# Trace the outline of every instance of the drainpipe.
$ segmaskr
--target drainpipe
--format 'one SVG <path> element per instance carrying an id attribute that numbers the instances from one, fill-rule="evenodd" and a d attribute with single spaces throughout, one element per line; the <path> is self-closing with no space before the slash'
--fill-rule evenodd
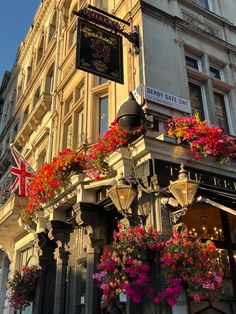
<path id="1" fill-rule="evenodd" d="M 58 78 L 58 74 L 60 54 L 60 45 L 61 29 L 60 25 L 62 13 L 61 8 L 58 8 L 58 17 L 57 21 L 58 21 L 57 25 L 56 34 L 55 34 L 57 39 L 56 46 L 56 54 L 54 70 L 53 89 L 52 100 L 50 118 L 49 143 L 48 141 L 48 156 L 47 161 L 50 162 L 52 158 L 54 142 L 53 139 L 55 138 L 53 132 L 55 122 L 54 121 L 56 114 L 56 98 L 57 92 L 56 94 L 57 88 Z"/>

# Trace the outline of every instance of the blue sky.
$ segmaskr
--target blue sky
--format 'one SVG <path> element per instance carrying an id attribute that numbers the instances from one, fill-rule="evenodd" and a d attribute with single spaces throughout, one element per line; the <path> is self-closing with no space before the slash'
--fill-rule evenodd
<path id="1" fill-rule="evenodd" d="M 11 70 L 15 60 L 17 50 L 21 42 L 24 38 L 31 24 L 33 24 L 33 18 L 36 11 L 41 1 L 39 0 L 0 0 L 0 84 L 5 70 Z"/>

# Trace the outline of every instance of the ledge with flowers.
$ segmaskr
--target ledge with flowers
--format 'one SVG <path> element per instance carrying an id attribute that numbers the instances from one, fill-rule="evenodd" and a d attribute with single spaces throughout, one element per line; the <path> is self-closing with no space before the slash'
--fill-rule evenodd
<path id="1" fill-rule="evenodd" d="M 106 132 L 99 138 L 97 142 L 90 147 L 85 151 L 80 151 L 71 149 L 67 149 L 62 152 L 49 163 L 43 165 L 36 173 L 35 179 L 31 182 L 28 195 L 28 206 L 24 208 L 21 214 L 21 221 L 29 225 L 33 225 L 37 211 L 42 211 L 44 205 L 52 201 L 63 189 L 70 176 L 74 174 L 85 173 L 91 180 L 100 180 L 109 174 L 110 170 L 106 159 L 119 148 L 128 144 L 131 138 L 130 134 L 121 129 L 115 120 Z M 190 117 L 179 117 L 175 116 L 167 122 L 167 134 L 182 142 L 187 143 L 189 150 L 192 155 L 192 161 L 209 156 L 213 156 L 220 164 L 227 162 L 232 158 L 236 157 L 236 148 L 235 141 L 232 137 L 225 135 L 219 127 L 209 125 L 207 121 L 200 121 L 198 115 Z"/>
<path id="2" fill-rule="evenodd" d="M 57 197 L 58 194 L 62 192 L 70 177 L 74 174 L 85 173 L 91 180 L 99 180 L 108 175 L 111 170 L 106 160 L 112 152 L 116 151 L 119 147 L 126 146 L 131 136 L 120 128 L 118 124 L 114 121 L 109 128 L 109 130 L 100 137 L 96 143 L 84 151 L 71 149 L 67 149 L 63 151 L 49 163 L 44 164 L 36 173 L 35 177 L 30 183 L 28 195 L 28 206 L 23 209 L 21 213 L 21 221 L 25 224 L 32 226 L 34 225 L 34 221 L 36 217 L 36 213 L 43 210 L 43 206 L 47 204 Z"/>

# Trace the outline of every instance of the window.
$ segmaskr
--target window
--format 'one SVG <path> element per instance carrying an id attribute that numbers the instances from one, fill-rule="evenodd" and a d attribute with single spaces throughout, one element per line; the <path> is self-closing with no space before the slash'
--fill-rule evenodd
<path id="1" fill-rule="evenodd" d="M 54 75 L 54 64 L 53 64 L 48 72 L 46 76 L 46 81 L 45 92 L 49 94 L 51 94 L 53 91 Z"/>
<path id="2" fill-rule="evenodd" d="M 99 77 L 99 85 L 103 84 L 108 82 L 108 79 L 107 78 Z"/>
<path id="3" fill-rule="evenodd" d="M 198 4 L 204 8 L 207 9 L 209 9 L 209 0 L 194 0 L 192 1 Z"/>
<path id="4" fill-rule="evenodd" d="M 65 102 L 64 115 L 65 115 L 71 111 L 73 107 L 73 94 L 71 94 L 67 99 Z"/>
<path id="5" fill-rule="evenodd" d="M 83 110 L 80 110 L 80 111 L 76 113 L 75 119 L 76 129 L 75 136 L 76 134 L 76 148 L 82 145 L 84 141 L 85 138 L 84 137 L 83 126 L 84 114 Z"/>
<path id="6" fill-rule="evenodd" d="M 70 49 L 76 42 L 76 37 L 77 33 L 76 28 L 76 26 L 75 23 L 69 32 L 69 36 L 68 49 Z"/>
<path id="7" fill-rule="evenodd" d="M 84 86 L 83 84 L 79 84 L 76 88 L 75 93 L 75 102 L 76 102 L 80 100 L 84 97 Z"/>
<path id="8" fill-rule="evenodd" d="M 48 41 L 49 43 L 55 33 L 56 29 L 57 16 L 55 11 L 54 14 L 50 24 L 49 25 Z"/>
<path id="9" fill-rule="evenodd" d="M 101 9 L 105 11 L 108 11 L 108 0 L 102 0 L 99 2 L 101 2 L 100 6 L 101 4 Z"/>
<path id="10" fill-rule="evenodd" d="M 25 110 L 23 114 L 23 123 L 27 120 L 29 111 L 29 105 Z"/>
<path id="11" fill-rule="evenodd" d="M 37 65 L 41 59 L 43 55 L 44 47 L 44 37 L 43 35 L 40 41 L 39 48 L 38 46 L 37 59 Z"/>
<path id="12" fill-rule="evenodd" d="M 212 76 L 214 78 L 220 79 L 221 81 L 222 77 L 222 74 L 220 69 L 213 66 L 210 66 L 209 71 L 210 76 Z"/>
<path id="13" fill-rule="evenodd" d="M 201 67 L 200 60 L 197 58 L 186 55 L 185 58 L 185 62 L 186 66 L 193 68 L 197 70 L 201 70 Z"/>
<path id="14" fill-rule="evenodd" d="M 64 128 L 64 142 L 63 146 L 64 150 L 66 148 L 72 148 L 73 146 L 73 132 L 72 121 L 71 119 L 65 123 Z"/>
<path id="15" fill-rule="evenodd" d="M 33 247 L 29 248 L 25 250 L 20 252 L 19 268 L 22 268 L 20 267 L 24 266 L 28 265 L 28 263 L 30 259 L 30 258 L 33 254 Z"/>
<path id="16" fill-rule="evenodd" d="M 45 164 L 46 160 L 46 151 L 44 151 L 40 153 L 38 157 L 38 169 L 42 167 L 41 166 Z"/>
<path id="17" fill-rule="evenodd" d="M 99 134 L 102 134 L 108 130 L 108 96 L 107 96 L 99 99 Z"/>
<path id="18" fill-rule="evenodd" d="M 229 127 L 227 117 L 225 102 L 224 95 L 214 92 L 214 107 L 216 116 L 217 124 L 224 132 L 225 133 L 229 133 Z"/>
<path id="19" fill-rule="evenodd" d="M 202 121 L 205 119 L 203 104 L 202 93 L 201 86 L 198 85 L 193 83 L 189 82 L 189 87 L 190 101 L 192 110 L 192 114 L 196 114 L 197 113 Z"/>
<path id="20" fill-rule="evenodd" d="M 40 97 L 40 88 L 39 86 L 35 93 L 33 100 L 33 107 L 34 107 L 38 104 Z"/>

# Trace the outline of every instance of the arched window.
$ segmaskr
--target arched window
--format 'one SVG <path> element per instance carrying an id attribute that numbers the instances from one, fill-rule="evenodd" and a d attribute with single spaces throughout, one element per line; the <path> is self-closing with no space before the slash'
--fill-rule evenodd
<path id="1" fill-rule="evenodd" d="M 51 94 L 53 91 L 54 74 L 54 63 L 50 68 L 46 76 L 45 92 L 49 94 Z"/>
<path id="2" fill-rule="evenodd" d="M 56 29 L 57 19 L 57 12 L 55 11 L 53 15 L 52 19 L 49 25 L 48 41 L 49 43 L 55 33 Z"/>
<path id="3" fill-rule="evenodd" d="M 35 107 L 39 101 L 40 97 L 40 89 L 41 89 L 39 86 L 34 95 L 33 102 L 33 107 Z"/>

